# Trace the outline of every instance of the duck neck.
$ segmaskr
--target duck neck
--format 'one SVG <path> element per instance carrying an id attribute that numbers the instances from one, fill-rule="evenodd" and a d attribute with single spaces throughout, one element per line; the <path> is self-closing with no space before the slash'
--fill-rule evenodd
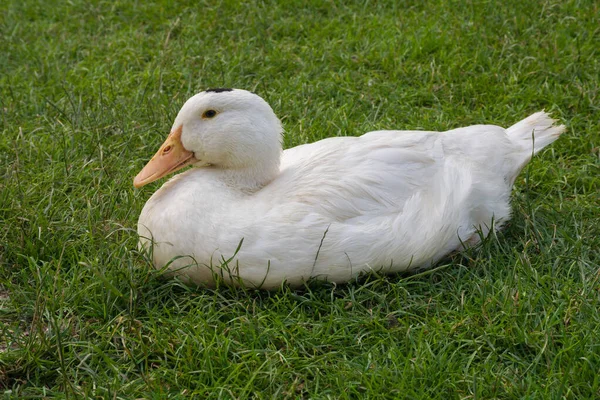
<path id="1" fill-rule="evenodd" d="M 219 174 L 220 180 L 233 189 L 249 194 L 258 191 L 268 184 L 278 176 L 280 171 L 280 157 L 270 162 L 261 164 L 238 168 L 219 168 Z"/>

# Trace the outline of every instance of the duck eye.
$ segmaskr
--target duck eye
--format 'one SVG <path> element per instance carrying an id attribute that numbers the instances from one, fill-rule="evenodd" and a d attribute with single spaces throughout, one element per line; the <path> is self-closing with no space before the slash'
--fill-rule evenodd
<path id="1" fill-rule="evenodd" d="M 217 113 L 216 111 L 211 109 L 212 110 L 209 110 L 205 111 L 202 115 L 203 118 L 213 118 Z"/>

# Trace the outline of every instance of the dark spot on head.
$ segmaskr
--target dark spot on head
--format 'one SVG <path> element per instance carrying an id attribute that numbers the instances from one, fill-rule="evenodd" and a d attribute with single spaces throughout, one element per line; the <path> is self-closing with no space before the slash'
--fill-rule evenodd
<path id="1" fill-rule="evenodd" d="M 213 92 L 215 93 L 230 92 L 234 90 L 230 88 L 211 88 L 213 89 L 208 89 L 204 92 Z"/>

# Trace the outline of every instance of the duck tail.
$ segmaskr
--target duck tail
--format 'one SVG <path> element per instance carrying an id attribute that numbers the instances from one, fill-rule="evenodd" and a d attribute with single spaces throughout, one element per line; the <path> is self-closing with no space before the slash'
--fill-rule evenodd
<path id="1" fill-rule="evenodd" d="M 536 154 L 545 147 L 556 140 L 565 130 L 565 125 L 555 125 L 556 121 L 549 116 L 544 110 L 531 115 L 515 124 L 507 129 L 507 134 L 514 143 L 521 145 L 528 154 L 525 163 L 530 160 L 531 154 Z"/>

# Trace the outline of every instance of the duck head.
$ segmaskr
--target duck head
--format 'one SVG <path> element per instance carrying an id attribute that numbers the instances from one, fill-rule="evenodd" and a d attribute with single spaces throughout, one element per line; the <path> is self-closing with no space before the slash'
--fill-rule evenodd
<path id="1" fill-rule="evenodd" d="M 175 120 L 170 133 L 158 151 L 134 179 L 133 184 L 138 188 L 188 166 L 218 168 L 259 184 L 272 178 L 278 171 L 282 149 L 281 144 L 282 127 L 280 122 L 267 102 L 257 95 L 248 91 L 237 89 L 210 89 L 191 97 L 182 107 Z"/>

